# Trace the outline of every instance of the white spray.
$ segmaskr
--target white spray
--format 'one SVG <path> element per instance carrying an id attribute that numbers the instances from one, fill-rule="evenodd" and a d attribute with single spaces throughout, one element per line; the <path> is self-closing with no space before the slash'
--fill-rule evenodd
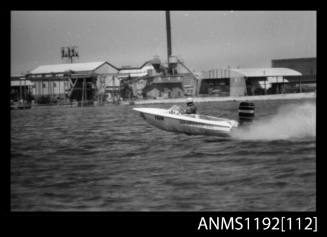
<path id="1" fill-rule="evenodd" d="M 276 115 L 271 116 L 271 117 L 255 121 L 253 124 L 244 127 L 240 127 L 233 131 L 232 136 L 234 139 L 249 140 L 269 140 L 292 139 L 296 139 L 316 136 L 316 107 L 315 103 L 307 103 L 303 104 L 290 104 L 280 107 Z"/>

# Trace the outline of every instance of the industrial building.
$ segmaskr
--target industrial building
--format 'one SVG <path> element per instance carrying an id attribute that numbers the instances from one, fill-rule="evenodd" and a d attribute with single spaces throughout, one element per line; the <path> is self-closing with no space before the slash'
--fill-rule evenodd
<path id="1" fill-rule="evenodd" d="M 10 108 L 13 109 L 30 109 L 31 107 L 31 103 L 33 99 L 32 90 L 33 83 L 25 78 L 24 76 L 20 75 L 15 75 L 11 76 L 10 99 Z"/>
<path id="2" fill-rule="evenodd" d="M 291 88 L 295 88 L 295 91 L 302 92 L 306 92 L 315 91 L 316 89 L 316 58 L 311 57 L 313 58 L 300 58 L 278 59 L 274 59 L 270 62 L 273 68 L 278 67 L 284 67 L 296 70 L 302 74 L 301 76 L 294 78 L 289 78 L 290 83 L 289 84 Z"/>
<path id="3" fill-rule="evenodd" d="M 120 94 L 122 99 L 142 98 L 146 97 L 144 95 L 143 89 L 145 88 L 149 81 L 155 73 L 155 71 L 153 65 L 148 61 L 141 66 L 139 67 L 124 66 L 120 68 L 118 72 L 117 77 L 120 81 Z"/>
<path id="4" fill-rule="evenodd" d="M 25 77 L 20 75 L 15 75 L 11 76 L 11 82 L 10 99 L 13 103 L 14 102 L 22 100 L 31 101 L 33 97 L 32 96 L 32 88 L 34 84 L 30 81 L 25 79 Z"/>
<path id="5" fill-rule="evenodd" d="M 167 65 L 162 64 L 159 60 L 151 61 L 155 69 L 155 72 L 152 77 L 151 83 L 149 83 L 145 89 L 146 98 L 176 98 L 188 96 L 195 96 L 197 91 L 198 79 L 184 64 L 181 60 L 174 56 L 170 56 Z"/>
<path id="6" fill-rule="evenodd" d="M 28 72 L 25 76 L 31 83 L 31 90 L 36 103 L 44 104 L 53 103 L 57 103 L 68 104 L 74 101 L 85 104 L 112 102 L 119 102 L 121 98 L 129 100 L 133 99 L 160 98 L 172 98 L 183 97 L 189 95 L 195 95 L 197 82 L 192 75 L 179 69 L 181 73 L 169 74 L 167 67 L 163 66 L 159 60 L 159 65 L 157 65 L 158 61 L 154 60 L 146 61 L 141 67 L 131 67 L 125 66 L 118 68 L 107 62 L 70 63 L 66 64 L 42 65 Z"/>
<path id="7" fill-rule="evenodd" d="M 83 103 L 94 103 L 94 100 L 101 104 L 104 100 L 113 101 L 123 99 L 130 100 L 140 98 L 144 99 L 149 98 L 172 98 L 197 95 L 198 79 L 191 70 L 189 70 L 181 60 L 172 55 L 170 20 L 170 13 L 166 10 L 167 40 L 167 63 L 163 65 L 158 57 L 146 62 L 140 67 L 126 67 L 118 68 L 107 62 L 73 63 L 73 57 L 79 57 L 76 46 L 68 47 L 61 47 L 62 59 L 66 58 L 70 60 L 71 64 L 43 65 L 38 67 L 27 74 L 25 77 L 34 83 L 33 89 L 33 93 L 38 103 L 43 102 L 73 101 L 74 100 Z"/>
<path id="8" fill-rule="evenodd" d="M 163 63 L 157 57 L 144 63 L 139 67 L 124 66 L 119 68 L 107 62 L 72 63 L 53 65 L 43 65 L 38 67 L 26 74 L 26 79 L 30 80 L 32 87 L 32 92 L 37 103 L 47 102 L 70 101 L 76 101 L 83 104 L 110 102 L 120 101 L 122 99 L 128 100 L 141 99 L 154 99 L 175 98 L 189 96 L 239 96 L 273 94 L 303 92 L 315 90 L 316 86 L 316 58 L 273 59 L 271 68 L 235 68 L 215 69 L 203 72 L 199 76 L 193 72 L 178 58 L 172 54 L 170 18 L 170 13 L 166 10 L 167 50 L 167 62 Z M 68 46 L 68 57 L 65 52 L 65 47 L 62 48 L 62 57 L 67 57 L 73 62 L 72 57 L 78 57 L 75 45 L 71 51 Z M 69 52 L 73 52 L 70 56 Z"/>
<path id="9" fill-rule="evenodd" d="M 177 73 L 179 74 L 168 76 L 161 76 L 159 75 L 153 78 L 152 85 L 146 88 L 148 97 L 151 98 L 176 98 L 188 96 L 195 96 L 196 94 L 197 79 L 193 78 L 195 77 L 189 73 Z"/>
<path id="10" fill-rule="evenodd" d="M 182 61 L 175 56 L 172 55 L 171 38 L 170 15 L 169 11 L 166 11 L 167 46 L 167 63 L 163 64 L 158 57 L 146 62 L 140 68 L 123 68 L 119 70 L 118 77 L 121 78 L 121 94 L 124 99 L 141 98 L 145 99 L 149 98 L 154 99 L 169 98 L 173 98 L 196 95 L 197 91 L 198 80 L 192 71 L 189 70 Z"/>
<path id="11" fill-rule="evenodd" d="M 233 69 L 230 68 L 226 69 L 216 69 L 207 71 L 202 73 L 199 90 L 199 95 L 232 96 L 258 95 L 269 94 L 275 94 L 284 93 L 286 86 L 289 82 L 290 79 L 295 78 L 295 81 L 301 74 L 301 73 L 292 69 L 286 68 L 251 68 Z"/>
<path id="12" fill-rule="evenodd" d="M 122 67 L 119 71 L 117 75 L 121 82 L 121 97 L 124 99 L 144 99 L 149 98 L 154 99 L 171 98 L 175 98 L 187 96 L 192 96 L 196 94 L 197 79 L 190 73 L 186 71 L 178 64 L 176 59 L 176 64 L 172 63 L 173 59 L 170 60 L 171 70 L 169 73 L 169 67 L 162 64 L 159 58 L 154 59 L 146 62 L 140 67 Z"/>
<path id="13" fill-rule="evenodd" d="M 119 92 L 119 81 L 116 77 L 118 69 L 108 62 L 89 62 L 87 63 L 77 63 L 48 65 L 42 65 L 32 70 L 26 74 L 26 78 L 34 84 L 32 91 L 36 101 L 40 103 L 45 102 L 45 103 L 63 101 L 65 102 L 70 101 L 76 101 L 80 103 L 94 103 L 94 101 L 102 102 L 109 97 L 113 97 L 118 89 Z"/>
<path id="14" fill-rule="evenodd" d="M 168 98 L 173 98 L 184 97 L 183 82 L 182 80 L 184 78 L 180 76 L 159 76 L 161 75 L 154 77 L 151 84 L 144 89 L 147 98 L 161 99 Z"/>

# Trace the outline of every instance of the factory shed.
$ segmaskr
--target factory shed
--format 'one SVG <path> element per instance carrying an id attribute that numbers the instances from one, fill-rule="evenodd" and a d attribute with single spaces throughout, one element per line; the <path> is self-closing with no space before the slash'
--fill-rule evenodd
<path id="1" fill-rule="evenodd" d="M 273 59 L 271 64 L 273 68 L 277 67 L 283 67 L 293 69 L 301 73 L 302 75 L 297 78 L 291 77 L 293 78 L 289 78 L 291 84 L 296 84 L 296 86 L 299 92 L 312 92 L 316 90 L 316 79 L 317 75 L 316 58 L 290 58 L 286 59 Z"/>
<path id="2" fill-rule="evenodd" d="M 301 73 L 292 69 L 286 68 L 241 68 L 233 69 L 229 68 L 227 69 L 217 69 L 208 71 L 202 73 L 200 90 L 200 94 L 215 94 L 219 96 L 242 96 L 247 95 L 270 94 L 284 93 L 286 85 L 289 81 L 289 78 L 301 76 Z"/>
<path id="3" fill-rule="evenodd" d="M 30 81 L 25 79 L 25 77 L 23 76 L 11 76 L 10 87 L 11 87 L 10 92 L 10 100 L 13 102 L 19 101 L 21 100 L 28 101 L 30 102 L 32 98 L 31 93 L 31 89 L 34 84 Z"/>
<path id="4" fill-rule="evenodd" d="M 105 61 L 99 62 L 75 63 L 68 64 L 42 65 L 30 71 L 25 77 L 34 83 L 33 93 L 36 98 L 46 97 L 51 101 L 56 100 L 75 100 L 79 102 L 85 102 L 90 103 L 94 101 L 100 101 L 104 99 L 104 94 L 107 92 L 106 87 L 117 87 L 119 90 L 119 81 L 116 76 L 118 69 L 111 64 Z"/>
<path id="5" fill-rule="evenodd" d="M 143 98 L 144 94 L 143 90 L 146 86 L 148 83 L 148 81 L 152 79 L 154 74 L 155 74 L 155 70 L 151 63 L 147 61 L 142 66 L 138 67 L 124 66 L 120 68 L 118 73 L 117 76 L 121 82 L 121 98 L 125 99 L 138 98 Z"/>

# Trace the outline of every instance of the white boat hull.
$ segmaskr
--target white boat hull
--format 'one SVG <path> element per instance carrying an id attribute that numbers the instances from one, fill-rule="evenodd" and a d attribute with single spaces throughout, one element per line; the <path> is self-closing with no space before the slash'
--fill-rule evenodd
<path id="1" fill-rule="evenodd" d="M 140 112 L 141 117 L 150 124 L 163 130 L 188 134 L 191 135 L 205 135 L 224 136 L 228 136 L 232 129 L 238 126 L 238 122 L 237 121 L 200 115 L 186 115 L 182 114 L 178 115 L 169 113 L 169 110 L 164 109 L 152 108 L 134 108 L 134 110 Z"/>

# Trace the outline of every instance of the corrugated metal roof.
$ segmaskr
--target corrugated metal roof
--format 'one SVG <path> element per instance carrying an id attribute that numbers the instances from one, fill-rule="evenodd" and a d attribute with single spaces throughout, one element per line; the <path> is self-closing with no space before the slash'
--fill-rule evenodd
<path id="1" fill-rule="evenodd" d="M 124 68 L 119 70 L 118 76 L 121 78 L 130 76 L 133 77 L 142 77 L 148 75 L 148 70 L 154 70 L 153 66 L 151 65 L 143 65 L 143 67 L 139 68 Z"/>
<path id="2" fill-rule="evenodd" d="M 63 73 L 70 70 L 75 72 L 88 71 L 92 71 L 103 65 L 107 61 L 103 61 L 102 62 L 98 62 L 78 63 L 64 64 L 46 65 L 42 65 L 38 67 L 31 71 L 30 70 L 30 74 L 39 74 L 58 73 Z"/>
<path id="3" fill-rule="evenodd" d="M 11 74 L 11 78 L 19 78 L 17 79 L 21 78 L 24 78 L 24 75 L 20 74 Z"/>
<path id="4" fill-rule="evenodd" d="M 273 76 L 271 77 L 284 76 L 298 76 L 302 75 L 301 73 L 292 69 L 286 68 L 240 68 L 242 69 L 236 68 L 238 69 L 235 68 L 231 69 L 214 69 L 207 71 L 202 72 L 201 78 L 204 79 L 217 79 L 226 78 L 247 77 L 266 77 Z"/>
<path id="5" fill-rule="evenodd" d="M 229 69 L 233 72 L 235 72 L 243 75 L 246 77 L 258 77 L 277 76 L 299 76 L 303 75 L 299 72 L 292 69 L 286 68 L 243 68 L 241 69 Z"/>

